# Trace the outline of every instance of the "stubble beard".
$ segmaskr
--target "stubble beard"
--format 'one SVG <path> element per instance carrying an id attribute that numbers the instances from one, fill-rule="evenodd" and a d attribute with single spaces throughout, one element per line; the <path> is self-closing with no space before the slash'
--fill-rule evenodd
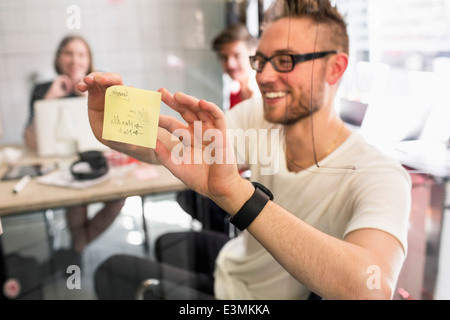
<path id="1" fill-rule="evenodd" d="M 278 114 L 271 108 L 267 106 L 266 102 L 264 102 L 264 117 L 266 121 L 277 124 L 281 124 L 289 126 L 304 120 L 312 116 L 316 112 L 320 109 L 318 104 L 315 100 L 311 101 L 310 97 L 304 96 L 300 101 L 289 104 L 286 103 L 285 110 L 283 114 Z"/>

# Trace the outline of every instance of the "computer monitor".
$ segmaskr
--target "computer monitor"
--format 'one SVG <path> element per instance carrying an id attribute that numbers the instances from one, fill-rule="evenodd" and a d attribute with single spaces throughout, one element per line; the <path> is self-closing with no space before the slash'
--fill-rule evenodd
<path id="1" fill-rule="evenodd" d="M 61 108 L 65 108 L 68 112 L 77 136 L 78 147 L 78 151 L 82 152 L 90 150 L 98 150 L 102 151 L 110 149 L 99 142 L 95 137 L 90 126 L 87 109 L 87 97 L 77 97 L 75 98 L 49 99 L 45 100 L 39 100 L 34 103 L 35 119 L 38 155 L 44 157 L 57 155 L 56 145 L 57 143 L 56 136 L 56 131 L 59 113 Z"/>

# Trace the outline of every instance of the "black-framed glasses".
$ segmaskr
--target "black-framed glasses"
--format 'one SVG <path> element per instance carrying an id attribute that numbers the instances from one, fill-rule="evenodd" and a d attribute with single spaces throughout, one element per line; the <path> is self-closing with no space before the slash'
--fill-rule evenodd
<path id="1" fill-rule="evenodd" d="M 321 52 L 310 53 L 304 54 L 276 54 L 270 57 L 267 57 L 259 53 L 253 56 L 249 56 L 251 67 L 257 72 L 262 72 L 265 65 L 269 60 L 276 71 L 284 73 L 292 71 L 297 63 L 299 63 L 324 57 L 330 54 L 337 54 L 337 51 L 323 51 Z"/>

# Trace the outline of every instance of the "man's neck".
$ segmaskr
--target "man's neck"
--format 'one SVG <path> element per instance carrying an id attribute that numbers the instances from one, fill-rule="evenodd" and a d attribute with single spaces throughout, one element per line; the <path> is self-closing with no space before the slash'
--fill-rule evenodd
<path id="1" fill-rule="evenodd" d="M 285 131 L 285 136 L 286 156 L 287 166 L 290 171 L 297 172 L 304 170 L 322 160 L 326 157 L 342 144 L 348 137 L 351 133 L 345 126 L 342 120 L 335 115 L 325 118 L 318 116 L 308 117 L 292 125 L 286 126 Z"/>

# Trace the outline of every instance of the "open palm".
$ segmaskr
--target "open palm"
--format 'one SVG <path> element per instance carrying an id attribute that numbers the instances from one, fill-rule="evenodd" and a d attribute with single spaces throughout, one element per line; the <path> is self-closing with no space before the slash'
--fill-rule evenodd
<path id="1" fill-rule="evenodd" d="M 223 112 L 214 104 L 203 100 L 199 100 L 195 98 L 181 93 L 171 94 L 165 89 L 160 89 L 163 102 L 179 113 L 186 123 L 167 116 L 161 116 L 159 126 L 166 129 L 177 139 L 178 143 L 169 147 L 169 143 L 159 140 L 156 150 L 158 160 L 174 174 L 193 189 L 202 194 L 213 199 L 231 193 L 234 183 L 240 179 L 235 160 L 231 141 L 226 137 L 226 125 Z"/>

